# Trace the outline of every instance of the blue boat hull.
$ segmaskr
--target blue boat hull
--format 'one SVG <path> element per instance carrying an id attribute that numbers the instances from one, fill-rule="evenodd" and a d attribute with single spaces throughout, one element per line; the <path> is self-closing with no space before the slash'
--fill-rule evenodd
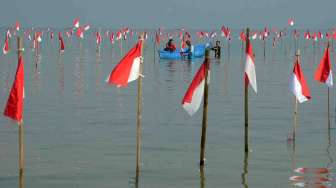
<path id="1" fill-rule="evenodd" d="M 177 51 L 171 52 L 162 50 L 158 50 L 160 59 L 178 59 L 187 58 L 188 56 L 188 54 L 183 51 L 179 50 L 175 50 Z M 193 53 L 191 58 L 200 58 L 204 56 L 205 52 L 205 45 L 195 45 L 194 48 L 194 53 Z"/>

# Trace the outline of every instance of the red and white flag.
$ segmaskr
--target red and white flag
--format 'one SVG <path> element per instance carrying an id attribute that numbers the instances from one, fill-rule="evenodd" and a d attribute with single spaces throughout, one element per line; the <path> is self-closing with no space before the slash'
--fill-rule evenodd
<path id="1" fill-rule="evenodd" d="M 51 32 L 50 35 L 50 36 L 51 41 L 54 37 L 54 32 Z"/>
<path id="2" fill-rule="evenodd" d="M 20 29 L 20 24 L 18 20 L 15 25 L 16 32 L 17 31 L 21 30 Z"/>
<path id="3" fill-rule="evenodd" d="M 187 111 L 187 113 L 191 116 L 195 113 L 196 113 L 200 106 L 203 98 L 204 93 L 205 81 L 206 67 L 206 63 L 204 62 L 199 69 L 196 74 L 192 81 L 183 98 L 182 103 L 183 108 Z"/>
<path id="4" fill-rule="evenodd" d="M 75 28 L 79 28 L 79 18 L 78 17 L 74 19 L 73 24 L 74 29 Z"/>
<path id="5" fill-rule="evenodd" d="M 18 122 L 22 122 L 23 118 L 23 105 L 24 99 L 24 61 L 22 56 L 21 54 L 18 60 L 18 65 L 14 82 L 11 89 L 5 108 L 3 114 L 8 117 Z"/>
<path id="6" fill-rule="evenodd" d="M 109 40 L 110 38 L 110 42 L 113 46 L 114 42 L 114 32 L 111 32 L 110 35 Z"/>
<path id="7" fill-rule="evenodd" d="M 317 69 L 314 76 L 315 80 L 319 81 L 320 82 L 325 83 L 328 87 L 332 87 L 333 83 L 333 81 L 331 65 L 329 51 L 329 45 L 328 45 L 324 52 L 323 56 Z"/>
<path id="8" fill-rule="evenodd" d="M 290 88 L 296 98 L 299 102 L 300 103 L 302 103 L 311 99 L 310 91 L 305 79 L 304 74 L 301 68 L 299 61 L 298 57 L 295 62 L 293 72 L 290 79 Z"/>
<path id="9" fill-rule="evenodd" d="M 290 26 L 294 26 L 294 21 L 291 17 L 289 20 L 288 18 L 288 25 Z"/>
<path id="10" fill-rule="evenodd" d="M 96 32 L 96 42 L 97 46 L 100 46 L 102 39 L 100 32 Z"/>
<path id="11" fill-rule="evenodd" d="M 90 25 L 88 24 L 87 23 L 84 27 L 84 31 L 86 31 L 90 29 Z"/>
<path id="12" fill-rule="evenodd" d="M 10 50 L 9 47 L 9 33 L 8 35 L 9 31 L 7 31 L 5 41 L 3 48 L 3 53 L 4 55 L 8 54 L 9 50 Z"/>
<path id="13" fill-rule="evenodd" d="M 254 56 L 251 43 L 249 41 L 246 51 L 246 56 L 245 73 L 244 75 L 245 79 L 245 84 L 246 88 L 250 83 L 252 88 L 257 94 L 257 83 L 256 78 L 255 65 Z M 249 40 L 248 38 L 247 40 Z"/>
<path id="14" fill-rule="evenodd" d="M 60 51 L 63 52 L 64 52 L 65 47 L 64 44 L 63 38 L 61 32 L 59 32 L 58 35 L 60 43 L 59 42 L 60 46 Z"/>
<path id="15" fill-rule="evenodd" d="M 119 30 L 116 34 L 116 40 L 120 40 L 122 38 L 122 34 Z"/>
<path id="16" fill-rule="evenodd" d="M 76 32 L 76 36 L 79 38 L 83 39 L 84 37 L 84 33 L 82 28 L 80 27 L 79 27 Z"/>
<path id="17" fill-rule="evenodd" d="M 245 42 L 246 41 L 246 37 L 244 32 L 242 31 L 240 34 L 239 39 Z"/>
<path id="18" fill-rule="evenodd" d="M 118 87 L 124 87 L 128 86 L 128 83 L 138 79 L 139 76 L 141 76 L 139 70 L 140 72 L 140 64 L 142 60 L 142 45 L 143 41 L 140 39 L 137 43 L 120 61 L 115 67 L 110 74 L 107 79 L 107 83 L 115 85 Z"/>

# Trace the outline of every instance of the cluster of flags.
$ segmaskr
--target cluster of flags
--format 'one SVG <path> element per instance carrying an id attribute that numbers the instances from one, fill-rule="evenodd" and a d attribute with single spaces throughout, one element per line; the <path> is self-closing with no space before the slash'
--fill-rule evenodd
<path id="1" fill-rule="evenodd" d="M 124 56 L 111 72 L 107 79 L 107 83 L 115 85 L 118 87 L 125 87 L 131 82 L 142 76 L 139 72 L 142 59 L 142 54 L 143 40 L 147 38 L 147 33 L 144 33 L 144 38 L 138 41 L 134 47 Z M 199 108 L 202 100 L 205 82 L 205 64 L 203 63 L 197 72 L 186 92 L 182 101 L 182 105 L 189 115 L 193 115 Z M 23 57 L 20 55 L 16 76 L 4 114 L 9 117 L 18 120 L 22 120 L 22 112 L 23 100 Z M 247 37 L 245 33 L 241 32 L 239 36 L 240 40 L 247 43 L 245 69 L 243 77 L 244 77 L 245 87 L 250 85 L 254 92 L 257 93 L 257 83 L 255 67 L 255 59 L 252 46 L 250 39 L 255 39 L 258 34 L 264 39 L 270 35 L 271 30 L 265 27 L 261 32 L 251 32 L 251 37 Z M 290 89 L 300 103 L 307 101 L 311 98 L 310 91 L 300 64 L 299 56 L 294 61 L 293 71 L 290 77 Z M 324 52 L 323 56 L 314 76 L 315 80 L 324 83 L 330 88 L 333 84 L 332 71 L 331 67 L 329 49 L 329 44 Z M 131 31 L 127 28 L 123 28 L 115 33 L 106 31 L 104 36 L 108 37 L 113 45 L 115 39 L 117 40 L 126 39 L 126 35 Z M 78 38 L 84 38 L 84 31 L 87 31 L 90 27 L 88 24 L 81 26 L 79 18 L 76 18 L 73 22 L 72 32 L 74 30 Z M 191 33 L 179 31 L 179 33 L 167 34 L 167 38 L 175 35 L 180 37 L 182 44 L 187 39 L 191 38 Z M 9 53 L 9 40 L 11 33 L 9 29 L 6 33 L 5 43 L 3 47 L 3 54 Z M 231 36 L 231 28 L 222 26 L 220 30 L 222 36 L 230 40 Z M 215 32 L 210 33 L 201 31 L 196 32 L 197 36 L 211 38 L 216 36 Z M 158 32 L 155 33 L 155 40 L 158 45 L 163 38 L 163 29 L 159 28 Z M 58 32 L 58 38 L 60 46 L 60 51 L 64 51 L 64 42 L 62 32 Z M 34 41 L 38 42 L 42 41 L 43 32 L 36 31 L 34 34 Z M 95 33 L 97 47 L 102 43 L 102 37 L 99 31 Z M 20 24 L 18 21 L 15 25 L 15 31 L 20 31 Z M 294 21 L 290 18 L 287 23 L 293 27 Z M 280 38 L 283 34 L 282 32 L 274 31 Z M 316 36 L 323 36 L 320 32 Z M 51 32 L 51 38 L 53 38 L 53 32 Z M 133 35 L 133 30 L 130 34 Z"/>

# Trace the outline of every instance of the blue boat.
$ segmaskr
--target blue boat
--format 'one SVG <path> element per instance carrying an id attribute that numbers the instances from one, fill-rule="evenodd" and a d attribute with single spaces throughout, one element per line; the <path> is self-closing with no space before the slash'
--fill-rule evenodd
<path id="1" fill-rule="evenodd" d="M 162 50 L 158 50 L 160 59 L 179 59 L 188 58 L 188 53 L 184 50 L 183 50 L 178 49 L 173 52 L 171 52 Z M 199 44 L 201 45 L 195 45 L 194 48 L 194 53 L 193 53 L 191 58 L 200 58 L 204 56 L 205 54 L 205 45 L 203 44 Z"/>

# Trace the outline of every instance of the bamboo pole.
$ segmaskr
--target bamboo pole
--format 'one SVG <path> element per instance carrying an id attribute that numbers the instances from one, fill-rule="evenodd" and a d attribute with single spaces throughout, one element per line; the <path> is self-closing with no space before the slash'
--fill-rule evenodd
<path id="1" fill-rule="evenodd" d="M 210 60 L 210 56 L 209 58 L 210 53 L 210 49 L 206 49 L 205 54 L 205 62 L 204 60 L 205 66 L 205 74 L 204 93 L 204 97 L 203 110 L 202 129 L 201 137 L 200 154 L 200 166 L 202 169 L 205 163 L 205 150 L 206 136 L 208 113 L 208 75 Z"/>
<path id="2" fill-rule="evenodd" d="M 18 125 L 19 147 L 19 188 L 24 188 L 24 129 L 22 125 L 22 122 L 19 122 Z M 18 35 L 17 39 L 18 51 L 18 60 L 22 55 L 23 48 L 22 44 L 22 41 L 20 37 Z"/>
<path id="3" fill-rule="evenodd" d="M 136 181 L 138 181 L 138 179 L 140 172 L 141 154 L 141 122 L 142 98 L 142 81 L 143 63 L 141 59 L 139 71 L 138 86 L 137 105 L 137 118 L 136 137 L 137 140 L 136 145 Z M 143 33 L 139 39 L 143 41 L 142 43 L 142 47 L 144 44 L 144 38 Z M 141 49 L 141 56 L 143 53 L 143 46 Z"/>
<path id="4" fill-rule="evenodd" d="M 203 166 L 201 169 L 200 167 L 200 188 L 205 188 L 205 174 Z"/>
<path id="5" fill-rule="evenodd" d="M 122 58 L 123 52 L 123 48 L 122 41 L 123 39 L 122 38 L 124 37 L 120 38 L 120 44 L 119 42 L 120 46 L 120 54 Z"/>
<path id="6" fill-rule="evenodd" d="M 24 188 L 24 129 L 21 122 L 19 124 L 18 122 L 19 130 L 19 188 Z"/>
<path id="7" fill-rule="evenodd" d="M 298 106 L 298 102 L 295 96 L 294 99 L 294 117 L 293 132 L 293 141 L 295 142 L 296 135 L 297 123 Z"/>
<path id="8" fill-rule="evenodd" d="M 247 152 L 245 152 L 244 155 L 243 167 L 243 171 L 241 175 L 242 180 L 242 184 L 244 188 L 248 188 L 247 178 L 248 172 L 248 163 L 249 153 Z"/>
<path id="9" fill-rule="evenodd" d="M 330 124 L 331 126 L 330 117 L 330 89 L 328 86 L 327 90 L 327 94 L 328 92 L 327 97 L 327 101 L 328 99 L 327 104 L 328 102 L 327 107 L 328 109 L 327 110 L 328 124 L 328 130 L 330 133 L 330 126 L 331 128 Z"/>
<path id="10" fill-rule="evenodd" d="M 155 65 L 156 57 L 156 33 L 154 38 L 153 36 L 153 41 L 154 45 L 153 43 L 154 48 L 153 46 L 154 52 L 153 54 L 155 55 L 153 55 L 154 57 L 154 63 Z"/>
<path id="11" fill-rule="evenodd" d="M 266 59 L 266 37 L 262 37 L 264 38 L 263 42 L 263 46 L 264 50 L 263 48 L 264 62 Z"/>
<path id="12" fill-rule="evenodd" d="M 245 152 L 248 152 L 249 151 L 248 140 L 248 86 L 245 82 L 244 86 L 244 93 L 245 93 L 244 97 L 244 101 L 245 123 Z M 247 28 L 246 31 L 247 40 L 246 41 L 246 51 L 248 48 L 248 46 L 250 42 L 249 39 L 249 28 Z M 244 80 L 245 81 L 246 83 L 246 80 Z"/>

